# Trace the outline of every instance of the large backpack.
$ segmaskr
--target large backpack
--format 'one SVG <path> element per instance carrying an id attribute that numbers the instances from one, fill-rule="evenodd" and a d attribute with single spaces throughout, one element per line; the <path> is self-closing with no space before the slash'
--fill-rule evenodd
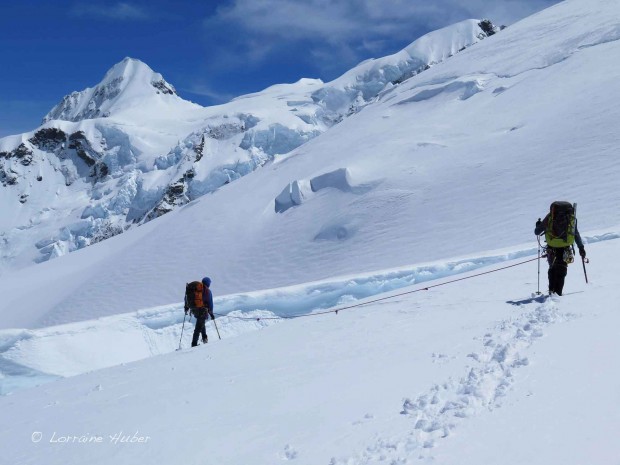
<path id="1" fill-rule="evenodd" d="M 576 214 L 574 205 L 564 201 L 556 201 L 551 204 L 546 226 L 545 237 L 548 246 L 557 248 L 566 247 L 573 245 L 575 239 L 576 219 Z"/>
<path id="2" fill-rule="evenodd" d="M 190 309 L 203 308 L 205 307 L 205 303 L 203 300 L 203 293 L 204 287 L 203 283 L 198 281 L 194 281 L 186 285 L 185 301 Z"/>

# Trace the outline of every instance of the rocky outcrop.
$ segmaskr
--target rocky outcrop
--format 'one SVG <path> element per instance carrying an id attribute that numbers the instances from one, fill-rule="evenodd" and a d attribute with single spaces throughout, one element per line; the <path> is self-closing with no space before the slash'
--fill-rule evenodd
<path id="1" fill-rule="evenodd" d="M 67 134 L 62 130 L 55 128 L 43 128 L 36 132 L 34 136 L 28 140 L 34 146 L 41 150 L 49 152 L 55 152 L 62 148 L 67 140 Z"/>
<path id="2" fill-rule="evenodd" d="M 161 93 L 171 95 L 177 95 L 175 88 L 170 84 L 165 81 L 164 79 L 160 79 L 151 83 L 154 88 L 157 89 L 158 93 Z"/>
<path id="3" fill-rule="evenodd" d="M 487 37 L 489 37 L 506 28 L 507 27 L 503 25 L 499 26 L 495 26 L 489 19 L 482 19 L 478 24 L 481 29 Z"/>
<path id="4" fill-rule="evenodd" d="M 193 148 L 194 151 L 196 155 L 195 160 L 197 162 L 201 160 L 203 156 L 203 154 L 205 143 L 205 136 L 203 135 L 201 139 L 201 142 Z"/>
<path id="5" fill-rule="evenodd" d="M 168 186 L 162 198 L 154 208 L 145 216 L 145 221 L 149 221 L 172 211 L 175 207 L 186 204 L 189 200 L 186 194 L 186 186 L 185 177 L 169 185 Z M 193 178 L 193 172 L 191 176 Z"/>
<path id="6" fill-rule="evenodd" d="M 89 167 L 91 167 L 96 164 L 96 159 L 91 155 L 92 149 L 89 142 L 86 137 L 82 131 L 77 132 L 72 134 L 69 138 L 69 143 L 68 148 L 74 150 L 78 157 L 84 161 Z"/>
<path id="7" fill-rule="evenodd" d="M 13 150 L 9 152 L 0 152 L 0 159 L 14 159 L 18 161 L 23 165 L 27 166 L 31 164 L 33 160 L 33 151 L 22 142 L 18 147 Z"/>
<path id="8" fill-rule="evenodd" d="M 0 182 L 4 187 L 8 186 L 12 186 L 17 184 L 17 178 L 14 173 L 11 172 L 7 173 L 4 166 L 0 162 Z M 0 158 L 2 158 L 6 152 L 0 152 Z"/>

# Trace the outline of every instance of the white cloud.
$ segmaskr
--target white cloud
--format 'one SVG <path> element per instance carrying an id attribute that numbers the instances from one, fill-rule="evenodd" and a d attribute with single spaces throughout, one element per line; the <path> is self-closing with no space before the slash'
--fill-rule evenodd
<path id="1" fill-rule="evenodd" d="M 324 40 L 346 39 L 356 35 L 357 21 L 349 16 L 349 2 L 329 2 L 325 0 L 292 1 L 288 0 L 236 0 L 232 5 L 218 9 L 216 15 L 207 20 L 207 24 L 222 22 L 234 24 L 248 33 L 277 38 L 285 38 L 294 40 L 320 37 Z"/>
<path id="2" fill-rule="evenodd" d="M 215 104 L 225 103 L 237 96 L 235 95 L 215 90 L 205 82 L 194 82 L 188 86 L 183 88 L 178 89 L 182 92 L 186 92 L 192 94 L 201 96 L 206 97 L 210 100 Z"/>
<path id="3" fill-rule="evenodd" d="M 555 3 L 560 0 L 316 0 L 234 0 L 229 4 L 218 8 L 203 24 L 219 50 L 218 60 L 231 53 L 250 64 L 257 64 L 289 47 L 305 51 L 308 59 L 313 59 L 317 69 L 326 69 L 338 61 L 353 65 L 372 54 L 378 56 L 395 52 L 394 43 L 404 46 L 426 32 L 469 18 L 488 18 L 498 24 L 508 24 Z M 235 31 L 234 37 L 228 31 Z"/>
<path id="4" fill-rule="evenodd" d="M 71 14 L 75 16 L 97 17 L 106 19 L 121 20 L 134 20 L 142 21 L 152 19 L 148 11 L 141 7 L 125 2 L 121 2 L 102 4 L 91 2 L 89 3 L 81 3 L 75 4 L 71 10 Z"/>

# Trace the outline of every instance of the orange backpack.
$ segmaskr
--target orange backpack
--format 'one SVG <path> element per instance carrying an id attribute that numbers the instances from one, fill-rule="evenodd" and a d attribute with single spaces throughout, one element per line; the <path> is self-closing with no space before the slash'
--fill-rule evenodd
<path id="1" fill-rule="evenodd" d="M 187 305 L 190 309 L 201 308 L 205 308 L 205 303 L 203 299 L 203 293 L 204 287 L 203 283 L 198 281 L 194 281 L 186 285 L 186 289 L 185 300 Z"/>

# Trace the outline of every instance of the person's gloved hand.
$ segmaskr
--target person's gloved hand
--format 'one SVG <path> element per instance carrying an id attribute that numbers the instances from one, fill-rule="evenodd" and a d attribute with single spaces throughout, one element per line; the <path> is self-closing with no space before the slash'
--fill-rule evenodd
<path id="1" fill-rule="evenodd" d="M 540 218 L 537 221 L 535 226 L 537 227 L 535 228 L 538 228 L 542 226 L 542 222 Z"/>
<path id="2" fill-rule="evenodd" d="M 212 313 L 211 318 L 213 320 L 215 320 L 215 317 Z"/>
<path id="3" fill-rule="evenodd" d="M 579 253 L 582 258 L 584 258 L 586 257 L 586 253 L 585 248 L 586 247 L 582 246 L 580 247 L 579 248 Z"/>
<path id="4" fill-rule="evenodd" d="M 189 307 L 185 306 L 184 309 L 185 315 L 189 315 L 188 314 Z"/>

